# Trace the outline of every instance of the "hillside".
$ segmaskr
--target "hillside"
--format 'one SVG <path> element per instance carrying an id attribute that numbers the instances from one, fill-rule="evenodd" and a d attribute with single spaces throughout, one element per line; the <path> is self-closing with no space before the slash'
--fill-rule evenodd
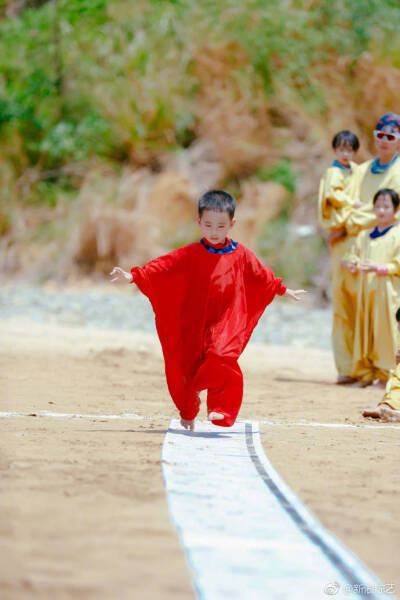
<path id="1" fill-rule="evenodd" d="M 397 90 L 400 86 L 400 8 L 395 0 L 243 0 L 207 0 L 195 3 L 189 0 L 113 0 L 2 1 L 0 5 L 0 163 L 2 180 L 0 214 L 0 269 L 3 278 L 41 282 L 51 279 L 66 281 L 85 276 L 102 278 L 112 265 L 139 263 L 198 237 L 193 218 L 197 196 L 210 187 L 223 187 L 235 194 L 239 202 L 237 235 L 290 282 L 327 289 L 326 277 L 321 275 L 326 259 L 326 244 L 316 226 L 315 206 L 319 178 L 331 159 L 330 141 L 336 131 L 346 128 L 354 130 L 361 139 L 360 162 L 373 152 L 371 132 L 378 117 L 389 110 L 400 112 Z"/>

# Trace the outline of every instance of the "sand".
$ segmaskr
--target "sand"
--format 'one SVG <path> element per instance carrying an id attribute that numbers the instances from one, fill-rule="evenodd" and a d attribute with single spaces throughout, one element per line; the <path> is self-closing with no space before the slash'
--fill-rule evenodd
<path id="1" fill-rule="evenodd" d="M 159 344 L 151 334 L 90 330 L 78 327 L 43 326 L 17 320 L 0 323 L 0 410 L 32 416 L 0 418 L 0 462 L 1 476 L 0 513 L 0 600 L 51 599 L 139 600 L 194 599 L 191 576 L 175 530 L 170 522 L 161 469 L 161 448 L 169 422 L 176 413 L 167 393 Z M 241 361 L 245 377 L 245 397 L 240 417 L 262 421 L 263 445 L 273 465 L 314 514 L 367 564 L 385 584 L 393 584 L 400 595 L 398 552 L 400 540 L 400 473 L 398 467 L 400 452 L 400 428 L 362 419 L 361 410 L 365 404 L 379 400 L 383 390 L 346 388 L 333 385 L 335 373 L 330 352 L 296 346 L 278 347 L 250 344 Z M 40 416 L 43 411 L 66 414 L 99 415 L 86 418 L 52 417 Z M 100 415 L 115 415 L 132 412 L 142 418 L 108 419 Z M 309 423 L 337 423 L 354 427 L 338 428 L 313 426 Z"/>

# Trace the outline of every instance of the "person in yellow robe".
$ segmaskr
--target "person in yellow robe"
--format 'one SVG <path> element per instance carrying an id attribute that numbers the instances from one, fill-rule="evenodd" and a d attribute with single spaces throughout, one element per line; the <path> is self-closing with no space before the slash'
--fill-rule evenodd
<path id="1" fill-rule="evenodd" d="M 362 204 L 360 210 L 353 211 L 346 222 L 345 229 L 341 233 L 354 235 L 358 234 L 361 230 L 366 229 L 376 224 L 373 206 L 373 199 L 378 190 L 390 188 L 400 194 L 400 160 L 398 151 L 400 140 L 400 116 L 394 113 L 387 113 L 380 118 L 376 125 L 374 132 L 374 139 L 377 156 L 359 165 L 357 171 L 357 198 Z"/>
<path id="2" fill-rule="evenodd" d="M 380 118 L 376 125 L 374 132 L 375 147 L 377 154 L 375 158 L 358 165 L 354 172 L 353 191 L 353 208 L 349 210 L 345 220 L 331 229 L 328 240 L 332 248 L 332 255 L 345 253 L 353 243 L 356 236 L 362 231 L 376 225 L 376 219 L 373 207 L 373 197 L 379 189 L 390 188 L 400 194 L 400 161 L 398 153 L 400 138 L 400 116 L 394 113 L 387 113 Z M 333 293 L 337 298 L 333 299 L 334 313 L 340 315 L 334 319 L 333 336 L 333 345 L 335 360 L 339 375 L 337 383 L 353 383 L 354 379 L 349 374 L 352 362 L 354 331 L 354 325 L 356 321 L 357 297 L 354 282 L 343 276 L 336 281 L 341 282 L 341 287 L 332 280 L 333 286 Z M 339 244 L 338 250 L 334 248 Z"/>
<path id="3" fill-rule="evenodd" d="M 344 258 L 343 263 L 350 271 L 357 282 L 357 305 L 353 357 L 352 377 L 357 379 L 359 387 L 366 387 L 376 380 L 387 381 L 390 371 L 395 365 L 396 350 L 399 344 L 395 315 L 395 307 L 398 306 L 400 293 L 400 225 L 394 221 L 400 202 L 398 194 L 393 189 L 383 189 L 376 193 L 373 200 L 374 211 L 378 224 L 371 232 L 363 231 L 356 239 L 352 252 Z"/>
<path id="4" fill-rule="evenodd" d="M 396 369 L 392 370 L 386 386 L 385 393 L 382 400 L 376 405 L 368 406 L 363 410 L 362 414 L 366 417 L 381 418 L 382 421 L 396 422 L 400 422 L 400 349 L 398 349 L 396 355 Z M 396 312 L 397 329 L 400 333 L 400 308 L 398 308 Z"/>
<path id="5" fill-rule="evenodd" d="M 359 147 L 359 141 L 356 135 L 345 129 L 334 136 L 332 144 L 336 158 L 321 179 L 319 191 L 318 214 L 318 219 L 322 228 L 334 235 L 335 231 L 343 229 L 354 208 L 361 207 L 361 203 L 355 202 L 357 180 L 355 176 L 357 165 L 352 162 Z M 345 253 L 349 251 L 354 238 L 349 234 L 330 246 L 333 320 L 332 335 L 333 352 L 338 373 L 337 383 L 342 384 L 354 382 L 350 375 L 352 366 L 353 330 L 352 323 L 348 321 L 354 316 L 349 309 L 355 301 L 352 297 L 356 293 L 351 289 L 352 277 L 342 266 L 341 261 Z"/>

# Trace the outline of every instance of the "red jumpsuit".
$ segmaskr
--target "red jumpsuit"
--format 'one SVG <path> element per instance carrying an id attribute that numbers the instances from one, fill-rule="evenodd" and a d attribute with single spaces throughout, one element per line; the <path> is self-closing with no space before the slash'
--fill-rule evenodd
<path id="1" fill-rule="evenodd" d="M 205 238 L 198 243 L 188 245 L 151 261 L 141 268 L 132 268 L 133 281 L 150 300 L 155 314 L 156 325 L 164 356 L 166 377 L 170 394 L 183 419 L 192 420 L 198 415 L 200 405 L 199 392 L 207 388 L 207 412 L 215 411 L 224 415 L 224 420 L 213 421 L 215 425 L 228 427 L 234 424 L 241 406 L 243 391 L 243 376 L 237 361 L 264 310 L 277 294 L 282 295 L 287 290 L 280 279 L 275 277 L 271 269 L 262 265 L 255 255 L 242 245 L 227 239 L 225 246 L 213 246 Z"/>

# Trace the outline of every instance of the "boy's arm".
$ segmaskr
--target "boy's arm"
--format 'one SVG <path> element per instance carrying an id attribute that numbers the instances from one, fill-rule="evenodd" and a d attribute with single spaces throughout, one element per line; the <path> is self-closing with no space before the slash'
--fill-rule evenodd
<path id="1" fill-rule="evenodd" d="M 352 209 L 346 221 L 345 225 L 346 232 L 351 235 L 356 235 L 363 230 L 373 228 L 376 224 L 376 216 L 373 210 L 373 204 L 368 204 L 358 209 Z"/>
<path id="2" fill-rule="evenodd" d="M 119 267 L 114 267 L 110 273 L 111 278 L 112 276 L 111 282 L 114 282 L 119 281 L 131 283 L 133 282 L 133 278 L 132 274 L 125 271 Z"/>
<path id="3" fill-rule="evenodd" d="M 321 199 L 323 208 L 328 204 L 336 208 L 341 208 L 347 206 L 352 207 L 354 203 L 354 200 L 346 191 L 347 186 L 345 177 L 340 169 L 333 167 L 328 170 L 323 186 Z"/>
<path id="4" fill-rule="evenodd" d="M 334 230 L 343 227 L 354 205 L 354 199 L 348 192 L 349 187 L 347 182 L 348 176 L 345 176 L 337 167 L 330 167 L 321 180 L 319 191 L 319 221 L 322 227 L 327 230 Z"/>
<path id="5" fill-rule="evenodd" d="M 282 279 L 275 276 L 271 268 L 262 264 L 256 256 L 251 251 L 246 248 L 247 273 L 253 278 L 262 280 L 271 295 L 271 301 L 275 294 L 276 295 L 285 296 L 297 301 L 300 300 L 302 295 L 307 292 L 303 290 L 291 290 L 284 285 Z"/>
<path id="6" fill-rule="evenodd" d="M 360 235 L 355 238 L 353 243 L 349 251 L 344 254 L 341 260 L 341 263 L 343 267 L 349 270 L 353 273 L 356 273 L 358 270 L 360 261 L 361 253 L 362 235 Z"/>
<path id="7" fill-rule="evenodd" d="M 183 270 L 186 263 L 187 251 L 188 245 L 153 260 L 141 267 L 133 267 L 130 274 L 119 267 L 114 267 L 110 274 L 112 278 L 111 282 L 120 281 L 131 283 L 135 283 L 141 288 L 146 286 L 146 281 L 152 278 L 164 275 L 168 273 L 177 273 Z"/>
<path id="8" fill-rule="evenodd" d="M 395 238 L 391 237 L 386 237 L 381 239 L 381 244 L 386 244 L 386 255 L 393 258 L 384 263 L 380 263 L 373 259 L 368 258 L 360 260 L 358 267 L 360 271 L 365 273 L 374 272 L 379 276 L 400 276 L 400 230 Z M 358 238 L 365 239 L 368 234 L 365 231 L 362 235 L 358 236 L 357 241 L 359 243 L 363 243 Z M 395 232 L 400 227 L 396 226 Z"/>
<path id="9" fill-rule="evenodd" d="M 294 290 L 287 288 L 285 294 L 284 292 L 284 296 L 288 297 L 296 301 L 301 301 L 302 298 L 301 297 L 302 295 L 308 293 L 304 290 Z"/>

